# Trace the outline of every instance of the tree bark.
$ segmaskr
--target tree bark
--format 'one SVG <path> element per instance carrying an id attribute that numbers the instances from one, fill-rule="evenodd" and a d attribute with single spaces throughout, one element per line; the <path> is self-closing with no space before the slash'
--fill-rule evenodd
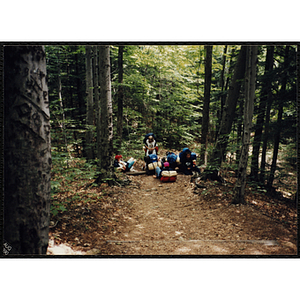
<path id="1" fill-rule="evenodd" d="M 220 127 L 217 140 L 211 157 L 208 164 L 209 168 L 204 171 L 215 176 L 216 176 L 221 165 L 223 158 L 226 154 L 226 150 L 228 142 L 228 137 L 230 133 L 235 113 L 236 106 L 240 91 L 241 85 L 241 81 L 244 77 L 245 69 L 246 46 L 242 46 L 240 51 L 238 57 L 234 70 L 233 78 L 231 83 L 229 87 L 228 97 L 226 99 Z"/>
<path id="2" fill-rule="evenodd" d="M 97 183 L 106 182 L 112 184 L 115 178 L 113 163 L 113 128 L 112 107 L 111 90 L 110 67 L 110 46 L 99 46 L 99 64 L 100 86 L 101 94 L 100 92 L 101 115 L 101 127 L 100 136 L 101 152 L 99 147 L 98 158 L 98 177 L 96 181 Z"/>
<path id="3" fill-rule="evenodd" d="M 82 66 L 80 61 L 79 60 L 77 52 L 75 55 L 75 59 L 76 81 L 76 87 L 78 100 L 79 114 L 79 118 L 82 125 L 84 123 L 85 105 L 84 97 L 83 92 L 83 82 L 81 78 Z"/>
<path id="4" fill-rule="evenodd" d="M 271 89 L 271 81 L 268 77 L 269 72 L 273 69 L 273 60 L 274 46 L 269 46 L 267 50 L 266 60 L 265 65 L 264 79 L 262 83 L 261 97 L 258 110 L 258 115 L 257 119 L 254 139 L 253 146 L 253 151 L 251 163 L 251 172 L 250 176 L 254 181 L 258 181 L 259 152 L 261 144 L 263 128 L 263 125 L 265 117 L 267 100 Z"/>
<path id="5" fill-rule="evenodd" d="M 245 83 L 245 97 L 244 120 L 243 143 L 241 151 L 241 155 L 239 161 L 238 174 L 236 182 L 234 189 L 234 194 L 232 203 L 235 204 L 241 203 L 241 204 L 245 203 L 244 195 L 246 182 L 246 178 L 248 157 L 251 133 L 252 121 L 254 104 L 255 92 L 256 73 L 257 57 L 257 46 L 247 46 L 246 66 Z"/>
<path id="6" fill-rule="evenodd" d="M 93 135 L 94 115 L 93 91 L 92 67 L 91 48 L 91 47 L 92 46 L 86 46 L 86 88 L 87 98 L 86 123 L 87 127 L 86 136 L 86 147 L 85 151 L 87 159 L 89 160 L 94 159 Z"/>
<path id="7" fill-rule="evenodd" d="M 123 56 L 124 46 L 119 46 L 118 57 L 118 84 L 119 82 L 118 91 L 118 106 L 117 125 L 118 147 L 118 148 L 121 147 L 122 142 L 123 128 L 123 100 L 124 96 L 123 89 L 122 83 L 123 85 Z"/>
<path id="8" fill-rule="evenodd" d="M 65 126 L 66 120 L 63 102 L 62 93 L 61 73 L 60 60 L 60 50 L 58 53 L 58 95 L 60 107 L 61 114 L 62 118 L 61 122 L 61 128 L 64 139 L 65 152 L 67 156 L 67 167 L 69 166 L 68 161 L 68 146 L 66 130 Z"/>
<path id="9" fill-rule="evenodd" d="M 48 92 L 46 77 L 46 64 L 44 46 L 5 46 L 4 54 L 4 142 L 4 238 L 9 254 L 46 254 L 47 249 L 50 217 L 50 173 L 52 164 L 51 160 L 50 137 L 50 122 Z"/>
<path id="10" fill-rule="evenodd" d="M 280 134 L 282 129 L 282 125 L 283 105 L 284 101 L 283 100 L 279 101 L 278 114 L 278 116 L 276 130 L 274 140 L 273 156 L 272 159 L 270 175 L 268 179 L 267 186 L 269 188 L 271 188 L 273 183 L 276 169 L 277 160 L 279 147 L 280 139 Z M 280 95 L 281 94 L 283 98 L 286 91 L 287 77 L 287 72 L 284 72 L 284 74 L 282 84 L 280 91 Z M 288 70 L 289 60 L 289 46 L 286 46 L 285 50 L 284 69 L 284 70 Z"/>
<path id="11" fill-rule="evenodd" d="M 100 140 L 101 132 L 101 122 L 99 96 L 99 78 L 98 74 L 99 70 L 98 61 L 98 46 L 93 46 L 93 80 L 94 90 L 95 108 L 96 128 L 97 141 L 96 148 L 97 156 L 98 160 L 101 159 L 99 155 L 101 148 L 102 145 Z"/>
<path id="12" fill-rule="evenodd" d="M 210 95 L 211 85 L 212 63 L 212 54 L 213 46 L 205 46 L 205 51 L 206 55 L 205 60 L 205 76 L 204 97 L 204 101 L 202 117 L 202 122 L 201 143 L 201 148 L 200 159 L 205 165 L 207 162 L 207 152 L 206 154 L 208 136 L 209 118 L 209 113 Z"/>
<path id="13" fill-rule="evenodd" d="M 265 182 L 265 176 L 266 160 L 267 146 L 269 138 L 269 132 L 270 114 L 272 103 L 272 98 L 271 91 L 268 96 L 267 103 L 266 114 L 264 130 L 263 139 L 262 153 L 261 157 L 260 176 L 259 175 L 260 182 L 264 184 Z"/>
<path id="14" fill-rule="evenodd" d="M 243 126 L 244 105 L 244 99 L 240 99 L 239 104 L 239 110 L 238 114 L 239 114 L 237 122 L 237 137 L 236 144 L 237 142 L 236 155 L 236 163 L 238 163 L 238 160 L 240 156 L 241 147 L 240 145 L 242 144 Z"/>

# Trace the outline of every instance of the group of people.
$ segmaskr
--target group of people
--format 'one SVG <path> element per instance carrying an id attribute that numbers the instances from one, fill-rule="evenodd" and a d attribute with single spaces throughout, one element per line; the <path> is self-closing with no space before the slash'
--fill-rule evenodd
<path id="1" fill-rule="evenodd" d="M 177 170 L 182 173 L 186 175 L 193 175 L 193 172 L 196 172 L 200 174 L 200 171 L 196 164 L 196 154 L 189 149 L 185 148 L 177 155 L 169 150 L 163 158 L 158 157 L 158 146 L 153 133 L 145 135 L 143 149 L 145 153 L 144 159 L 145 163 L 144 169 L 148 170 L 148 166 L 152 161 L 153 158 L 155 162 L 161 162 L 153 170 L 154 173 L 153 178 L 160 178 L 163 171 L 167 170 L 169 171 L 173 170 L 173 171 Z M 135 164 L 136 160 L 131 157 L 127 162 L 123 161 L 122 155 L 116 155 L 114 165 L 118 170 L 125 172 L 129 171 L 133 171 L 133 165 Z"/>

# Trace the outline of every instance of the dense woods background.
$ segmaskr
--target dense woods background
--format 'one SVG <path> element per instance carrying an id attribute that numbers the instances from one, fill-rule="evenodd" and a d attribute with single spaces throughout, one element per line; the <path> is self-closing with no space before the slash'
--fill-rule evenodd
<path id="1" fill-rule="evenodd" d="M 297 123 L 296 90 L 296 45 L 265 45 L 251 46 L 231 45 L 112 45 L 108 46 L 62 45 L 45 45 L 48 85 L 51 133 L 51 150 L 53 166 L 51 188 L 51 214 L 55 215 L 68 209 L 68 202 L 75 199 L 58 200 L 55 196 L 62 186 L 62 180 L 95 179 L 95 184 L 116 180 L 112 165 L 113 156 L 120 153 L 125 157 L 132 156 L 136 159 L 143 159 L 142 143 L 144 135 L 149 132 L 154 132 L 161 149 L 179 151 L 184 147 L 188 147 L 200 155 L 197 163 L 208 177 L 213 179 L 225 170 L 232 170 L 240 180 L 235 187 L 236 203 L 243 202 L 243 188 L 246 182 L 262 192 L 274 190 L 280 184 L 281 189 L 291 200 L 296 199 L 296 187 L 285 186 L 283 181 L 294 175 L 288 171 L 296 166 L 296 127 Z M 83 169 L 75 168 L 78 160 L 84 165 Z"/>
<path id="2" fill-rule="evenodd" d="M 165 148 L 179 150 L 187 145 L 200 154 L 201 150 L 205 149 L 207 157 L 211 158 L 224 113 L 231 109 L 229 123 L 226 130 L 226 148 L 222 155 L 224 161 L 230 162 L 233 169 L 238 162 L 242 142 L 244 111 L 244 70 L 237 74 L 238 55 L 244 49 L 239 45 L 219 45 L 215 46 L 193 45 L 126 45 L 124 46 L 110 46 L 111 75 L 114 140 L 114 153 L 131 154 L 136 158 L 142 158 L 141 143 L 145 133 L 155 131 L 159 144 Z M 256 76 L 255 87 L 254 108 L 251 131 L 251 145 L 253 152 L 250 158 L 251 175 L 255 181 L 272 185 L 273 177 L 283 176 L 283 170 L 276 168 L 276 157 L 279 149 L 284 150 L 285 159 L 292 164 L 296 164 L 296 47 L 291 45 L 259 45 L 255 69 Z M 66 162 L 73 157 L 97 158 L 97 146 L 96 121 L 99 102 L 98 75 L 98 47 L 67 45 L 65 46 L 46 46 L 47 64 L 52 133 L 52 149 L 54 158 L 65 157 Z M 266 163 L 266 153 L 275 158 L 271 164 Z M 226 107 L 226 99 L 232 90 L 235 94 Z M 206 159 L 202 153 L 200 164 L 204 164 Z M 245 54 L 240 63 L 245 66 Z"/>

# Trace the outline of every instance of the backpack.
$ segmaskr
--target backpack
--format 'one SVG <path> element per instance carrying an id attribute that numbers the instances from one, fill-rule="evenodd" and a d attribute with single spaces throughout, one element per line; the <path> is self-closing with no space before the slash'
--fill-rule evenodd
<path id="1" fill-rule="evenodd" d="M 157 162 L 158 160 L 158 158 L 156 154 L 151 154 L 147 157 L 149 157 L 149 163 Z"/>
<path id="2" fill-rule="evenodd" d="M 170 165 L 174 166 L 175 164 L 180 162 L 179 158 L 180 157 L 175 154 L 176 153 L 170 152 L 167 156 L 167 161 L 168 161 Z"/>
<path id="3" fill-rule="evenodd" d="M 151 171 L 156 169 L 157 165 L 159 168 L 162 168 L 162 162 L 158 161 L 160 162 L 154 162 L 147 165 L 149 171 L 150 170 Z"/>
<path id="4" fill-rule="evenodd" d="M 183 156 L 184 158 L 189 151 L 190 153 L 192 152 L 188 149 L 190 148 L 183 148 L 183 149 L 179 154 L 180 160 L 182 160 Z"/>
<path id="5" fill-rule="evenodd" d="M 161 173 L 161 177 L 160 178 L 161 182 L 175 182 L 177 178 L 177 172 L 175 171 L 167 171 L 163 170 Z"/>
<path id="6" fill-rule="evenodd" d="M 196 160 L 197 156 L 197 154 L 193 152 L 191 152 L 191 158 L 192 160 Z"/>
<path id="7" fill-rule="evenodd" d="M 156 140 L 155 134 L 153 133 L 149 133 L 145 135 L 143 141 L 144 145 L 145 144 L 147 139 L 148 139 L 149 136 L 153 136 L 154 140 Z"/>

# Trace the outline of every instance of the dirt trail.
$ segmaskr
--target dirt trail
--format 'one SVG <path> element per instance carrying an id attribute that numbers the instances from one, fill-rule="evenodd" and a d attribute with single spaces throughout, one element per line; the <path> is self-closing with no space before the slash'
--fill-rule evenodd
<path id="1" fill-rule="evenodd" d="M 103 249 L 103 243 L 107 244 L 105 254 L 116 255 L 296 255 L 297 251 L 296 242 L 296 232 L 264 215 L 250 205 L 238 206 L 230 204 L 229 193 L 232 189 L 214 182 L 204 183 L 209 187 L 205 189 L 198 189 L 197 195 L 194 191 L 190 176 L 178 175 L 176 183 L 163 183 L 151 176 L 143 175 L 139 176 L 130 176 L 132 184 L 125 188 L 117 187 L 113 188 L 114 197 L 118 197 L 119 201 L 128 202 L 130 210 L 121 212 L 123 220 L 114 231 L 104 237 L 105 240 L 95 241 L 93 248 L 85 254 L 102 254 L 99 249 Z"/>

